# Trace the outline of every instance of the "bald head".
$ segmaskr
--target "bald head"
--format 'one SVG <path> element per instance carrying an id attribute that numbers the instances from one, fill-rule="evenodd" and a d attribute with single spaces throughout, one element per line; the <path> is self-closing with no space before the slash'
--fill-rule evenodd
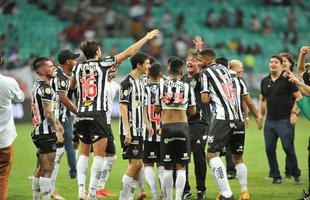
<path id="1" fill-rule="evenodd" d="M 243 65 L 241 61 L 239 60 L 231 60 L 229 64 L 231 70 L 235 71 L 239 77 L 241 77 L 243 72 Z"/>

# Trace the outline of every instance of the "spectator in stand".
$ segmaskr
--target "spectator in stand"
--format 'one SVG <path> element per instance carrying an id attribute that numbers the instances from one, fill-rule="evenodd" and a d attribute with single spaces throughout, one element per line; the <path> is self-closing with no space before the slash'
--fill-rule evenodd
<path id="1" fill-rule="evenodd" d="M 206 27 L 215 28 L 217 27 L 217 19 L 216 14 L 215 14 L 213 9 L 210 9 L 207 14 L 205 22 L 205 25 Z"/>
<path id="2" fill-rule="evenodd" d="M 163 33 L 166 35 L 168 34 L 172 34 L 169 31 L 169 29 L 171 26 L 172 19 L 171 14 L 172 13 L 168 10 L 166 10 L 163 16 L 163 19 L 161 24 L 162 24 Z"/>
<path id="3" fill-rule="evenodd" d="M 183 26 L 185 21 L 185 17 L 183 13 L 179 13 L 179 15 L 177 17 L 175 27 L 177 31 L 180 31 L 181 30 Z"/>
<path id="4" fill-rule="evenodd" d="M 263 23 L 263 33 L 266 34 L 271 34 L 272 32 L 272 25 L 271 16 L 268 14 L 264 19 L 262 25 Z"/>
<path id="5" fill-rule="evenodd" d="M 257 16 L 258 15 L 253 14 L 251 17 L 251 32 L 257 33 L 260 32 L 261 26 L 261 24 Z"/>
<path id="6" fill-rule="evenodd" d="M 262 51 L 259 43 L 256 42 L 253 50 L 253 54 L 256 55 L 261 55 L 262 53 Z"/>
<path id="7" fill-rule="evenodd" d="M 229 26 L 228 19 L 228 13 L 226 9 L 223 9 L 220 14 L 219 25 L 220 27 L 227 28 Z"/>
<path id="8" fill-rule="evenodd" d="M 105 29 L 107 33 L 107 36 L 110 37 L 113 35 L 113 32 L 115 28 L 116 18 L 116 14 L 114 10 L 112 9 L 108 9 L 105 16 Z"/>
<path id="9" fill-rule="evenodd" d="M 239 28 L 243 27 L 243 19 L 244 15 L 243 11 L 239 8 L 236 8 L 235 11 L 235 18 L 236 16 L 235 21 L 235 27 Z"/>

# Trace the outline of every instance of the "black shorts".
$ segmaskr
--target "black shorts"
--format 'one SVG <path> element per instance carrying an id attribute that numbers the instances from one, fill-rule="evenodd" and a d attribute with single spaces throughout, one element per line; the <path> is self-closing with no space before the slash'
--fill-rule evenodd
<path id="1" fill-rule="evenodd" d="M 112 154 L 116 154 L 116 150 L 115 146 L 113 133 L 111 127 L 111 125 L 109 124 L 107 124 L 107 128 L 108 134 L 111 136 L 107 138 L 109 139 L 108 140 L 106 149 L 106 153 Z"/>
<path id="2" fill-rule="evenodd" d="M 131 144 L 126 146 L 125 144 L 124 146 L 125 135 L 120 135 L 120 138 L 122 150 L 122 158 L 125 159 L 142 159 L 143 157 L 143 136 L 132 136 Z"/>
<path id="3" fill-rule="evenodd" d="M 244 122 L 240 121 L 236 121 L 235 123 L 236 125 L 236 129 L 234 130 L 232 136 L 231 134 L 228 140 L 227 149 L 229 149 L 233 154 L 238 155 L 243 155 L 244 150 L 245 132 L 245 127 Z"/>
<path id="4" fill-rule="evenodd" d="M 93 112 L 89 112 L 77 113 L 76 118 L 76 132 L 79 136 L 79 138 L 82 142 L 86 144 L 90 144 L 94 143 L 100 139 L 103 138 L 108 138 L 112 136 L 110 134 L 109 136 L 106 120 L 106 115 L 105 111 L 91 111 Z"/>
<path id="5" fill-rule="evenodd" d="M 161 161 L 165 167 L 171 168 L 175 163 L 179 163 L 180 164 L 185 165 L 189 162 L 190 150 L 190 144 L 189 127 L 187 123 L 170 123 L 162 126 L 162 133 L 161 138 L 160 149 Z"/>
<path id="6" fill-rule="evenodd" d="M 204 152 L 206 145 L 207 137 L 209 129 L 209 127 L 207 124 L 201 123 L 189 123 L 190 138 L 191 144 L 190 146 L 191 152 L 195 152 L 195 149 L 202 149 Z M 190 158 L 191 160 L 191 157 Z"/>
<path id="7" fill-rule="evenodd" d="M 208 147 L 207 151 L 211 153 L 221 152 L 227 144 L 229 138 L 232 134 L 235 129 L 236 126 L 234 121 L 226 120 L 221 120 L 215 119 L 211 121 L 211 124 L 207 139 Z"/>
<path id="8" fill-rule="evenodd" d="M 56 142 L 57 140 L 56 135 L 55 133 L 36 135 L 33 132 L 31 135 L 33 143 L 34 143 L 37 149 L 37 154 L 45 154 L 49 153 L 56 152 Z"/>
<path id="9" fill-rule="evenodd" d="M 144 141 L 143 161 L 145 163 L 152 163 L 159 162 L 160 160 L 160 142 L 156 142 Z"/>

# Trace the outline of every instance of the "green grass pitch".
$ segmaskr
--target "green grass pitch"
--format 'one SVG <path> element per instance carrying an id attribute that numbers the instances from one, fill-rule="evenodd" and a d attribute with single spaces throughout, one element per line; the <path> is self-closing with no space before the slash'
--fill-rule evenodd
<path id="1" fill-rule="evenodd" d="M 295 200 L 301 197 L 302 190 L 308 187 L 307 171 L 307 162 L 308 156 L 307 151 L 310 123 L 303 118 L 298 121 L 296 128 L 295 145 L 299 164 L 302 174 L 302 184 L 296 185 L 292 179 L 290 180 L 283 179 L 283 183 L 278 185 L 273 185 L 270 180 L 263 178 L 267 175 L 268 169 L 268 165 L 264 147 L 263 132 L 258 130 L 254 121 L 251 119 L 250 126 L 246 131 L 245 162 L 248 168 L 248 189 L 253 200 Z M 35 149 L 30 136 L 31 124 L 16 124 L 18 136 L 14 144 L 14 160 L 9 185 L 9 200 L 28 200 L 32 199 L 31 184 L 31 180 L 27 178 L 32 175 L 36 164 Z M 127 161 L 123 161 L 120 154 L 121 152 L 118 134 L 118 121 L 114 119 L 112 125 L 116 141 L 117 151 L 117 160 L 112 169 L 111 175 L 106 188 L 117 196 L 105 199 L 118 199 L 119 192 L 121 187 L 121 179 L 127 166 Z M 56 185 L 60 194 L 64 196 L 67 200 L 73 200 L 77 199 L 77 179 L 69 179 L 67 161 L 66 155 L 62 159 L 59 173 Z M 215 199 L 217 191 L 215 184 L 211 177 L 210 170 L 208 167 L 206 184 L 207 188 L 207 200 Z M 279 141 L 277 153 L 281 173 L 283 176 L 284 168 L 285 156 Z M 239 198 L 240 187 L 237 179 L 229 181 L 231 188 L 236 198 Z M 190 169 L 190 182 L 193 192 L 196 193 L 195 186 L 195 178 L 192 163 Z M 148 192 L 147 199 L 150 199 L 151 195 L 145 181 L 145 186 Z M 91 159 L 89 160 L 89 168 L 90 170 Z M 140 190 L 136 188 L 136 194 Z"/>

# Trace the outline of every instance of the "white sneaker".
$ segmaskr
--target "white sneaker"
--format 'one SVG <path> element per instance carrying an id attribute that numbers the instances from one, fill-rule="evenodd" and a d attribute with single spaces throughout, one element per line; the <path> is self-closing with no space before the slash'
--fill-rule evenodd
<path id="1" fill-rule="evenodd" d="M 95 196 L 90 196 L 90 194 L 88 194 L 86 198 L 86 200 L 97 200 L 97 197 Z"/>

